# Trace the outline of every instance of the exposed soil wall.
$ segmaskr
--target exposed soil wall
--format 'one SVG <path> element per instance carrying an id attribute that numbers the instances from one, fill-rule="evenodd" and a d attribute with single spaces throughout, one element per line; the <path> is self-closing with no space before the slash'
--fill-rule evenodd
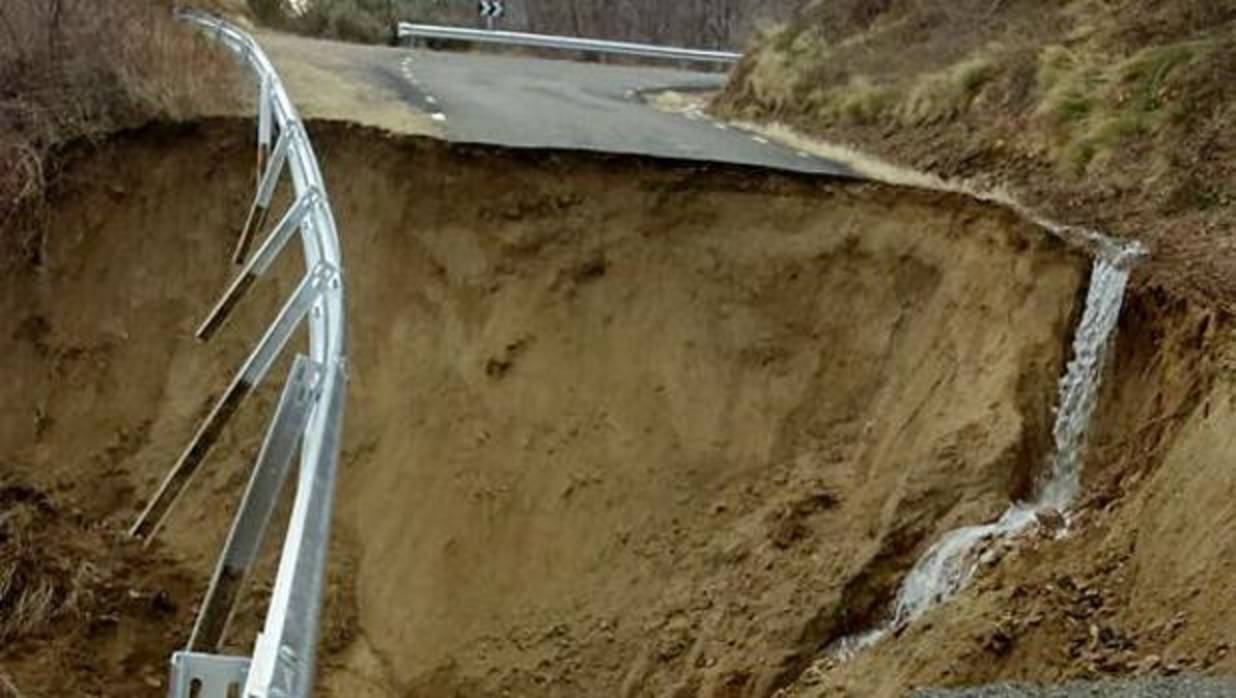
<path id="1" fill-rule="evenodd" d="M 1025 488 L 1046 454 L 1055 387 L 1089 267 L 1083 256 L 999 209 L 952 195 L 621 158 L 453 147 L 328 124 L 313 127 L 344 240 L 350 297 L 353 367 L 326 634 L 324 690 L 338 696 L 766 696 L 782 686 L 809 694 L 827 680 L 855 695 L 895 695 L 917 681 L 1036 674 L 1034 659 L 1075 626 L 1042 621 L 1005 664 L 984 657 L 971 632 L 1018 604 L 1021 580 L 1099 561 L 1094 551 L 1125 550 L 1132 520 L 1159 522 L 1139 556 L 1129 557 L 1129 609 L 1175 602 L 1159 576 L 1188 573 L 1200 589 L 1220 572 L 1211 563 L 1181 564 L 1190 513 L 1173 494 L 1191 486 L 1220 503 L 1193 461 L 1222 452 L 1222 430 L 1209 426 L 1226 407 L 1205 357 L 1222 324 L 1146 290 L 1131 301 L 1098 438 L 1094 499 L 1079 537 L 1013 554 L 961 601 L 844 669 L 810 667 L 825 643 L 870 621 L 918 553 L 945 529 L 990 519 Z M 0 389 L 0 486 L 35 502 L 46 543 L 29 567 L 51 578 L 88 564 L 95 576 L 76 580 L 77 600 L 0 648 L 0 668 L 29 695 L 157 695 L 166 652 L 183 640 L 276 394 L 266 385 L 227 434 L 152 552 L 116 542 L 296 277 L 300 261 L 289 257 L 214 343 L 199 347 L 190 334 L 232 273 L 226 261 L 253 185 L 249 125 L 223 121 L 126 135 L 73 163 L 59 193 L 44 268 L 6 279 L 0 292 L 0 344 L 10 368 Z M 250 643 L 264 594 L 258 586 L 233 633 L 238 651 Z M 1201 648 L 1209 636 L 1200 632 L 1171 641 Z"/>

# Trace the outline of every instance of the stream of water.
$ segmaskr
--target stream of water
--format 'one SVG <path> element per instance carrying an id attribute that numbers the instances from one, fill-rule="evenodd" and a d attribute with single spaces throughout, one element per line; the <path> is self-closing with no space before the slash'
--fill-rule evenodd
<path id="1" fill-rule="evenodd" d="M 839 640 L 832 654 L 844 660 L 882 640 L 888 633 L 912 621 L 930 609 L 954 596 L 972 580 L 992 542 L 1018 535 L 1045 520 L 1060 519 L 1077 498 L 1086 432 L 1095 408 L 1101 382 L 1103 361 L 1119 317 L 1129 275 L 1130 260 L 1142 253 L 1137 246 L 1095 259 L 1083 315 L 1074 337 L 1071 360 L 1060 382 L 1053 430 L 1054 448 L 1031 502 L 1013 504 L 996 522 L 956 529 L 943 536 L 920 557 L 900 585 L 889 618 L 875 628 Z"/>

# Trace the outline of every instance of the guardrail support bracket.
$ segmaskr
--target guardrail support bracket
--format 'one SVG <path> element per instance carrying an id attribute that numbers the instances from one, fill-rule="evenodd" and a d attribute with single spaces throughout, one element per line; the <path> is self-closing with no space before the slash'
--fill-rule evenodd
<path id="1" fill-rule="evenodd" d="M 249 672 L 251 660 L 245 657 L 217 656 L 191 652 L 177 652 L 172 656 L 170 681 L 168 694 L 169 698 L 231 698 L 240 696 Z"/>

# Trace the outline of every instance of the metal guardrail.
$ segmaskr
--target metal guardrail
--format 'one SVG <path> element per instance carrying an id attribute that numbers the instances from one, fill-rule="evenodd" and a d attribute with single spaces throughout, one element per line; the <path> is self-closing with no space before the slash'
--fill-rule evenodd
<path id="1" fill-rule="evenodd" d="M 552 49 L 568 50 L 691 61 L 719 63 L 735 63 L 741 59 L 742 54 L 731 52 L 670 47 L 634 43 L 526 33 L 428 25 L 400 22 L 397 26 L 397 34 L 400 39 L 442 39 Z"/>
<path id="2" fill-rule="evenodd" d="M 339 239 L 318 163 L 307 134 L 272 64 L 252 37 L 225 21 L 197 11 L 180 11 L 177 17 L 202 29 L 243 59 L 258 80 L 258 189 L 233 257 L 242 269 L 196 333 L 204 341 L 219 331 L 232 311 L 298 232 L 307 269 L 299 284 L 129 532 L 148 542 L 157 532 L 240 404 L 266 376 L 297 327 L 308 321 L 309 354 L 296 356 L 186 649 L 172 655 L 169 694 L 170 698 L 306 698 L 312 691 L 326 559 L 347 380 L 345 303 Z M 256 561 L 263 535 L 285 484 L 298 446 L 300 457 L 295 496 L 268 612 L 250 658 L 217 655 L 243 586 Z M 252 240 L 263 230 L 276 188 L 285 170 L 290 176 L 294 201 L 251 258 L 248 253 Z"/>

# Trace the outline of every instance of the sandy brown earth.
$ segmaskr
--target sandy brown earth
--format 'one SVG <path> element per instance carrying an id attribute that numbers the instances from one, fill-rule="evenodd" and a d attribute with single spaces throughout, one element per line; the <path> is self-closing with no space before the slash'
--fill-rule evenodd
<path id="1" fill-rule="evenodd" d="M 1147 288 L 1130 300 L 1106 392 L 1078 535 L 1061 542 L 1030 541 L 1012 551 L 964 597 L 856 661 L 838 668 L 819 661 L 824 645 L 876 618 L 916 555 L 945 529 L 989 519 L 1026 490 L 1046 454 L 1052 400 L 1089 265 L 1080 253 L 1002 210 L 947 194 L 620 158 L 462 148 L 321 122 L 313 127 L 346 246 L 354 358 L 323 662 L 323 689 L 335 696 L 635 696 L 902 695 L 912 686 L 984 680 L 1229 667 L 1223 638 L 1236 610 L 1223 593 L 1235 482 L 1227 466 L 1230 332 L 1225 318 Z M 23 695 L 160 695 L 166 654 L 183 640 L 275 396 L 269 385 L 250 402 L 152 551 L 137 551 L 120 536 L 294 280 L 299 262 L 289 258 L 214 344 L 197 346 L 190 332 L 230 276 L 227 257 L 252 187 L 250 125 L 220 120 L 199 127 L 145 129 L 75 157 L 59 189 L 45 267 L 10 276 L 0 287 L 0 340 L 9 370 L 0 392 L 0 562 L 21 561 L 15 584 L 0 587 L 0 676 Z M 251 642 L 267 586 L 256 585 L 230 638 L 237 652 Z"/>

